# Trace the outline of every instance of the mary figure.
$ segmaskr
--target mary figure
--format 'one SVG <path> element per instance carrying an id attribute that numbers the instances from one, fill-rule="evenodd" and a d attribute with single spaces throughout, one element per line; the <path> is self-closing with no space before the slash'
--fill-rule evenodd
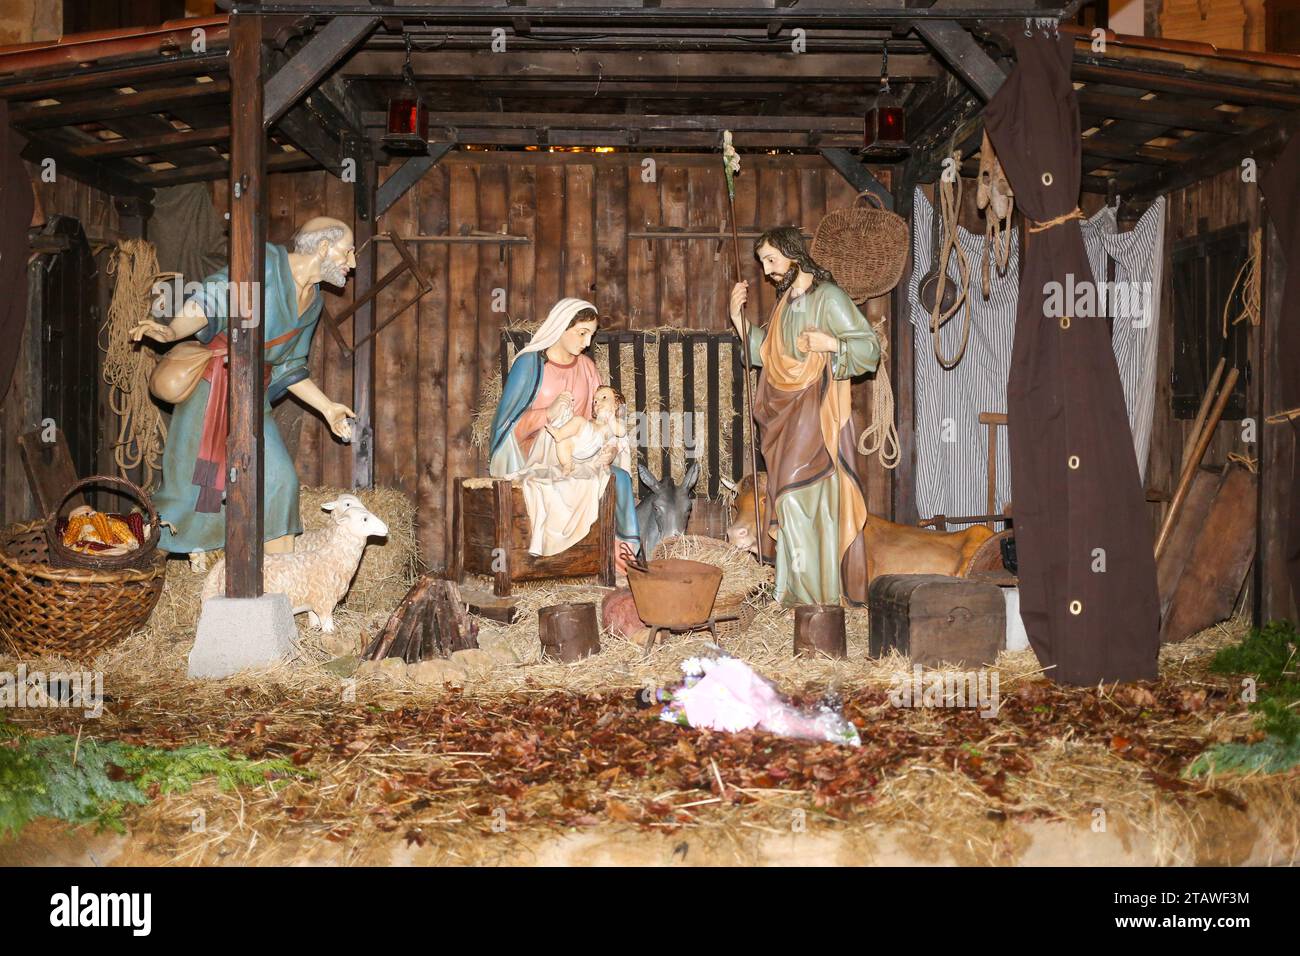
<path id="1" fill-rule="evenodd" d="M 512 363 L 492 425 L 489 474 L 498 478 L 521 478 L 532 527 L 530 551 L 541 556 L 559 553 L 585 537 L 596 518 L 607 480 L 615 481 L 616 505 L 616 561 L 621 571 L 626 557 L 635 556 L 640 547 L 628 457 L 625 451 L 620 461 L 610 458 L 608 472 L 563 474 L 556 468 L 555 442 L 545 427 L 576 415 L 590 420 L 593 416 L 593 396 L 601 384 L 595 363 L 585 354 L 599 322 L 594 305 L 573 297 L 560 300 Z"/>

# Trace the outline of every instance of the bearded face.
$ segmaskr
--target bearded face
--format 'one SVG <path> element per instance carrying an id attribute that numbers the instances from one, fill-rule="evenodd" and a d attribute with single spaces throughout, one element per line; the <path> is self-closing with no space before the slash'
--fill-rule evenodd
<path id="1" fill-rule="evenodd" d="M 320 270 L 323 281 L 330 285 L 337 287 L 346 286 L 348 271 L 344 265 L 330 259 L 326 259 L 321 264 Z"/>
<path id="2" fill-rule="evenodd" d="M 784 295 L 789 289 L 799 275 L 799 269 L 796 263 L 785 256 L 771 245 L 764 244 L 758 249 L 758 254 L 765 276 L 775 287 L 779 294 Z"/>
<path id="3" fill-rule="evenodd" d="M 356 266 L 354 243 L 350 233 L 329 244 L 320 263 L 320 272 L 322 280 L 330 285 L 341 288 L 346 285 L 349 271 Z"/>

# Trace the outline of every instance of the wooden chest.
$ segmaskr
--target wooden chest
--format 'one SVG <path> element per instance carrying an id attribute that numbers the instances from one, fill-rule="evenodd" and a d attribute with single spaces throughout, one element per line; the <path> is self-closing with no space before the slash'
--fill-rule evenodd
<path id="1" fill-rule="evenodd" d="M 922 666 L 936 666 L 941 662 L 970 667 L 993 663 L 1004 644 L 1006 615 L 1004 598 L 996 585 L 941 575 L 882 575 L 872 581 L 869 592 L 869 645 L 871 656 L 878 657 L 895 648 Z"/>
<path id="2" fill-rule="evenodd" d="M 602 585 L 613 586 L 615 575 L 613 555 L 615 490 L 613 480 L 608 483 L 600 505 L 599 517 L 585 538 L 560 554 L 544 557 L 529 554 L 530 526 L 521 488 L 507 480 L 497 479 L 486 485 L 477 481 L 470 485 L 461 477 L 454 482 L 451 578 L 461 584 L 468 573 L 494 577 L 494 594 L 504 597 L 510 594 L 514 582 L 556 578 L 598 576 Z"/>

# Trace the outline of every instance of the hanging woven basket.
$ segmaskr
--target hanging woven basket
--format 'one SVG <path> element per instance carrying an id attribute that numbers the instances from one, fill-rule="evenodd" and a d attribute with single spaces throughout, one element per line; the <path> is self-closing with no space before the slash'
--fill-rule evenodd
<path id="1" fill-rule="evenodd" d="M 889 293 L 900 281 L 910 250 L 909 226 L 903 218 L 883 208 L 880 199 L 869 191 L 863 191 L 852 206 L 827 212 L 818 226 L 812 248 L 813 259 L 832 272 L 836 284 L 857 303 Z"/>

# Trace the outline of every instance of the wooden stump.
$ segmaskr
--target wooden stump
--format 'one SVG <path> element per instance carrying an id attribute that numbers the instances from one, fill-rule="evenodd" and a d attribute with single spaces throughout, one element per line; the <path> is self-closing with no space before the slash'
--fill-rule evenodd
<path id="1" fill-rule="evenodd" d="M 840 659 L 847 658 L 847 644 L 844 608 L 836 605 L 801 605 L 795 608 L 794 633 L 794 656 L 813 658 L 822 655 Z"/>
<path id="2" fill-rule="evenodd" d="M 448 658 L 454 651 L 477 648 L 477 625 L 468 615 L 455 582 L 426 573 L 410 590 L 363 654 L 363 660 L 376 660 L 392 657 L 411 663 L 436 658 Z"/>
<path id="3" fill-rule="evenodd" d="M 567 663 L 571 663 L 600 652 L 599 631 L 595 604 L 591 602 L 579 603 L 564 603 L 539 609 L 539 636 L 544 656 Z"/>

